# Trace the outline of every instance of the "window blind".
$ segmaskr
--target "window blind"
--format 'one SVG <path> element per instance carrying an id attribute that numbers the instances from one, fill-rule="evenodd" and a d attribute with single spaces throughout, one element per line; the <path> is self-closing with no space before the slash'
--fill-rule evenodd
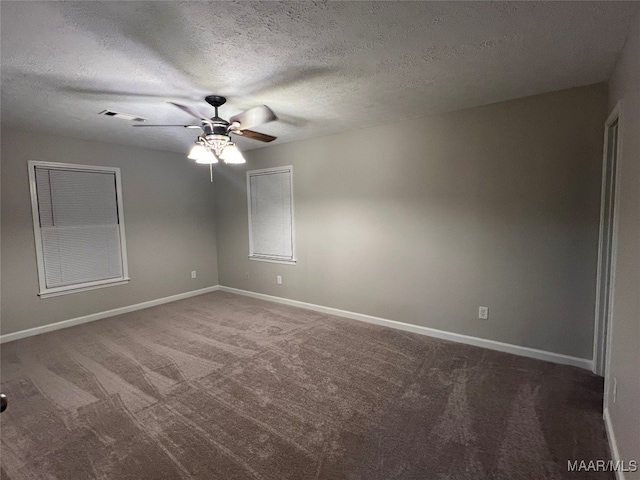
<path id="1" fill-rule="evenodd" d="M 287 261 L 294 261 L 293 223 L 293 214 L 291 168 L 266 169 L 247 172 L 248 180 L 249 215 L 250 229 L 250 257 Z"/>
<path id="2" fill-rule="evenodd" d="M 112 279 L 123 279 L 123 262 L 117 193 L 116 176 L 115 171 L 87 171 L 35 166 L 35 181 L 39 227 L 41 240 L 42 259 L 45 282 L 45 289 L 74 285 L 80 285 Z"/>

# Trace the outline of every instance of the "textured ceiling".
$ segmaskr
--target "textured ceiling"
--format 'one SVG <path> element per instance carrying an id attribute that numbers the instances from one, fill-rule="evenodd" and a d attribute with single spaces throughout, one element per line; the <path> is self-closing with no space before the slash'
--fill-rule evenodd
<path id="1" fill-rule="evenodd" d="M 282 142 L 479 105 L 607 80 L 622 48 L 632 18 L 640 4 L 633 2 L 133 2 L 0 2 L 1 29 L 1 113 L 3 124 L 24 129 L 183 152 L 197 137 L 197 131 L 177 128 L 133 129 L 130 122 L 97 115 L 102 110 L 109 109 L 147 118 L 149 123 L 192 123 L 188 115 L 165 102 L 174 101 L 194 107 L 211 117 L 214 111 L 201 99 L 211 93 L 230 97 L 220 114 L 225 118 L 257 104 L 268 104 L 281 119 L 256 129 L 279 137 Z M 238 143 L 245 149 L 266 145 L 242 138 Z"/>

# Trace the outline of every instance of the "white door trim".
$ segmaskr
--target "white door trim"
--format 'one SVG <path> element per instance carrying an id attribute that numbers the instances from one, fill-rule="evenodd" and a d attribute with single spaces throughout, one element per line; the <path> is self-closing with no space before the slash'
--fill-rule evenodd
<path id="1" fill-rule="evenodd" d="M 604 127 L 604 139 L 602 175 L 601 204 L 599 238 L 596 295 L 594 322 L 594 342 L 593 347 L 594 373 L 605 376 L 605 408 L 609 389 L 609 382 L 610 342 L 612 330 L 612 316 L 615 285 L 615 274 L 617 251 L 618 223 L 619 198 L 620 194 L 620 165 L 618 161 L 620 157 L 620 150 L 622 135 L 622 105 L 619 101 L 606 120 Z M 617 162 L 614 180 L 615 189 L 614 193 L 611 246 L 611 264 L 609 286 L 609 305 L 606 318 L 600 318 L 600 301 L 602 256 L 606 254 L 603 250 L 603 239 L 605 222 L 606 188 L 609 147 L 608 140 L 608 130 L 617 119 L 618 123 L 617 152 Z"/>

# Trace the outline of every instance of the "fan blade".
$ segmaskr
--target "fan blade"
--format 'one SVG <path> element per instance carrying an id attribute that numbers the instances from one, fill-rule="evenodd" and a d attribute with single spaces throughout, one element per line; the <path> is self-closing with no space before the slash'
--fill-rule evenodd
<path id="1" fill-rule="evenodd" d="M 244 137 L 264 142 L 270 142 L 276 139 L 277 137 L 250 130 L 243 130 L 239 131 L 232 131 L 231 133 L 239 134 Z"/>
<path id="2" fill-rule="evenodd" d="M 204 122 L 211 123 L 211 119 L 210 119 L 206 117 L 202 114 L 191 108 L 187 106 L 172 102 L 168 102 L 192 116 Z"/>
<path id="3" fill-rule="evenodd" d="M 250 128 L 270 122 L 277 119 L 277 117 L 271 109 L 265 105 L 257 106 L 245 111 L 230 118 L 230 123 L 239 122 L 240 124 L 239 129 L 245 131 Z"/>
<path id="4" fill-rule="evenodd" d="M 133 127 L 173 127 L 194 128 L 201 128 L 201 126 L 195 125 L 165 125 L 161 124 L 147 125 L 140 124 L 138 125 L 133 125 Z"/>

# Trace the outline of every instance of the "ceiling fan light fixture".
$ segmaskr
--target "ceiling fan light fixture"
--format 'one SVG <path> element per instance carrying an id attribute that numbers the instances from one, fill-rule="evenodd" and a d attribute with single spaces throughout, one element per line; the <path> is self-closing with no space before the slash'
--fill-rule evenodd
<path id="1" fill-rule="evenodd" d="M 205 148 L 202 144 L 198 143 L 196 143 L 191 149 L 188 155 L 188 158 L 193 160 L 197 160 L 199 157 L 203 155 L 206 149 Z"/>
<path id="2" fill-rule="evenodd" d="M 212 151 L 207 149 L 205 153 L 200 158 L 196 159 L 196 163 L 201 164 L 213 164 L 218 163 L 218 159 Z"/>
<path id="3" fill-rule="evenodd" d="M 218 160 L 211 150 L 199 143 L 196 143 L 191 149 L 189 153 L 188 158 L 196 161 L 196 163 L 203 164 L 209 164 L 218 163 Z"/>
<path id="4" fill-rule="evenodd" d="M 247 162 L 241 152 L 231 139 L 230 134 L 239 135 L 249 139 L 265 142 L 276 141 L 276 137 L 251 130 L 255 126 L 277 120 L 275 113 L 267 105 L 262 105 L 251 108 L 232 117 L 228 121 L 218 116 L 218 108 L 226 103 L 226 98 L 218 95 L 209 95 L 204 100 L 215 108 L 215 115 L 209 118 L 190 107 L 172 102 L 167 102 L 202 122 L 198 125 L 136 125 L 134 126 L 200 128 L 204 134 L 198 136 L 187 157 L 197 163 L 210 165 L 211 182 L 213 179 L 213 172 L 212 165 L 222 160 L 227 164 L 242 164 Z M 103 111 L 102 114 L 113 116 L 123 116 L 115 112 Z M 135 119 L 145 121 L 141 117 Z"/>
<path id="5" fill-rule="evenodd" d="M 220 155 L 220 159 L 224 161 L 227 164 L 241 164 L 246 163 L 246 161 L 240 150 L 238 148 L 233 142 L 229 142 Z"/>
<path id="6" fill-rule="evenodd" d="M 226 146 L 230 143 L 230 139 L 228 135 L 215 134 L 211 134 L 204 137 L 204 141 L 208 147 L 212 149 L 219 158 Z"/>

